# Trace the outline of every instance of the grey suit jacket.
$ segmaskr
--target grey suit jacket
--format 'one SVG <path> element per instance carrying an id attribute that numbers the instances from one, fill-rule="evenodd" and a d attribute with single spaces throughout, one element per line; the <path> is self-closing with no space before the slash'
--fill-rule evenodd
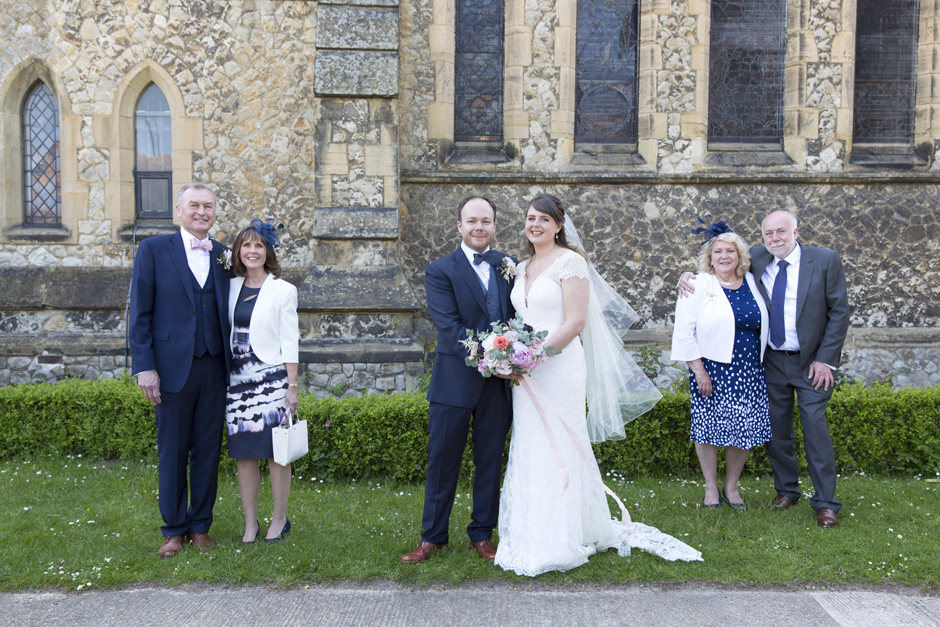
<path id="1" fill-rule="evenodd" d="M 805 372 L 814 360 L 835 367 L 840 365 L 844 341 L 847 333 L 849 311 L 845 275 L 838 252 L 831 250 L 800 245 L 801 255 L 797 293 L 796 323 L 801 355 L 801 369 Z M 762 246 L 755 246 L 750 249 L 752 269 L 758 283 L 758 288 L 765 300 L 769 311 L 770 298 L 760 278 L 774 257 Z"/>

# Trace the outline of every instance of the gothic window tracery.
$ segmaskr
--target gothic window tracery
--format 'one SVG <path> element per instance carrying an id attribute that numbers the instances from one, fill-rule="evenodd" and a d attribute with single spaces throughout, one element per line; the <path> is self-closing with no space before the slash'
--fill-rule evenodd
<path id="1" fill-rule="evenodd" d="M 38 81 L 29 92 L 25 100 L 21 118 L 22 122 L 24 207 L 24 224 L 39 226 L 57 225 L 61 223 L 60 136 L 58 107 L 53 93 L 45 83 Z"/>
<path id="2" fill-rule="evenodd" d="M 164 94 L 156 84 L 152 83 L 142 92 L 135 109 L 135 185 L 137 216 L 141 218 L 172 218 L 172 148 L 171 115 L 169 104 Z"/>
<path id="3" fill-rule="evenodd" d="M 455 141 L 472 142 L 491 142 L 502 141 L 503 135 L 504 0 L 457 0 L 456 8 L 455 75 Z"/>

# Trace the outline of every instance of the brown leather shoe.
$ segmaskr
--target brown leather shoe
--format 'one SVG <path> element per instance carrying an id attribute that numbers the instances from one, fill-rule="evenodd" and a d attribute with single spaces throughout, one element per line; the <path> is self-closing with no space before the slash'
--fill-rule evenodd
<path id="1" fill-rule="evenodd" d="M 182 536 L 174 535 L 165 537 L 158 551 L 158 556 L 163 559 L 175 556 L 181 549 L 183 538 Z"/>
<path id="2" fill-rule="evenodd" d="M 772 501 L 770 505 L 771 508 L 776 511 L 784 511 L 794 505 L 795 505 L 796 501 L 787 496 L 778 494 Z"/>
<path id="3" fill-rule="evenodd" d="M 836 513 L 833 509 L 826 507 L 822 507 L 817 512 L 817 525 L 824 527 L 834 527 L 839 525 L 839 521 Z"/>
<path id="4" fill-rule="evenodd" d="M 208 549 L 213 547 L 213 543 L 207 532 L 197 532 L 195 533 L 191 533 L 187 535 L 188 540 L 196 547 L 200 549 Z"/>
<path id="5" fill-rule="evenodd" d="M 440 550 L 447 546 L 446 544 L 434 544 L 423 540 L 418 546 L 418 547 L 411 552 L 402 556 L 401 561 L 408 563 L 418 563 L 428 559 L 432 551 Z"/>
<path id="6" fill-rule="evenodd" d="M 475 549 L 481 558 L 492 561 L 495 560 L 496 549 L 489 539 L 478 542 L 471 542 L 471 547 Z"/>

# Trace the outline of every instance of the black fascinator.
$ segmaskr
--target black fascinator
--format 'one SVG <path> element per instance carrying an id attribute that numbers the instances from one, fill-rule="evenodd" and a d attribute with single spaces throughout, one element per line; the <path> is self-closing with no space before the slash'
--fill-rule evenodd
<path id="1" fill-rule="evenodd" d="M 273 218 L 263 220 L 256 218 L 250 222 L 250 227 L 258 232 L 272 249 L 277 249 L 280 245 L 280 240 L 276 230 L 284 228 L 282 223 L 275 227 Z"/>
<path id="2" fill-rule="evenodd" d="M 705 226 L 701 228 L 692 229 L 691 233 L 696 235 L 700 234 L 704 234 L 704 241 L 706 242 L 724 233 L 732 233 L 734 232 L 725 222 L 717 221 L 708 226 L 701 218 L 698 218 L 698 222 Z"/>

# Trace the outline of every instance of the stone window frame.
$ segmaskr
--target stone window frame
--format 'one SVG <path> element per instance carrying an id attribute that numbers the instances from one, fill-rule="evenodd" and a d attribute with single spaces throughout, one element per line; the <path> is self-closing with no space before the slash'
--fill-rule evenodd
<path id="1" fill-rule="evenodd" d="M 136 215 L 136 188 L 134 174 L 136 159 L 135 113 L 138 100 L 145 89 L 152 83 L 159 87 L 168 101 L 171 113 L 172 161 L 172 191 L 174 200 L 181 186 L 193 181 L 193 169 L 194 153 L 203 149 L 203 118 L 187 116 L 183 93 L 168 72 L 153 60 L 147 59 L 138 63 L 127 72 L 115 90 L 114 105 L 111 115 L 95 116 L 93 121 L 95 136 L 101 144 L 110 150 L 111 177 L 105 184 L 105 208 L 107 219 L 111 220 L 113 237 L 124 241 L 139 240 L 148 237 L 178 230 L 180 225 L 174 210 L 172 219 L 149 220 L 138 226 L 135 238 L 133 231 Z"/>
<path id="2" fill-rule="evenodd" d="M 479 142 L 478 146 L 467 143 L 455 144 L 455 84 L 456 0 L 432 0 L 432 19 L 429 29 L 429 56 L 435 70 L 434 100 L 428 104 L 428 138 L 438 143 L 438 165 L 477 165 L 489 163 L 505 163 L 513 160 L 516 152 L 510 138 L 518 138 L 519 129 L 512 126 L 513 120 L 523 125 L 527 136 L 528 116 L 522 108 L 522 68 L 531 64 L 531 45 L 519 37 L 518 27 L 513 31 L 510 24 L 511 5 L 517 4 L 519 0 L 504 0 L 505 23 L 504 28 L 504 83 L 503 106 L 503 141 L 501 145 L 491 142 Z M 520 60 L 526 63 L 512 66 L 513 74 L 510 78 L 510 60 L 514 54 L 524 54 Z M 523 12 L 517 11 L 519 15 L 518 21 L 523 21 Z M 510 105 L 510 92 L 515 98 Z"/>
<path id="3" fill-rule="evenodd" d="M 922 169 L 934 160 L 940 141 L 940 54 L 940 41 L 934 36 L 936 21 L 940 16 L 940 7 L 937 3 L 920 0 L 916 49 L 917 57 L 915 65 L 914 127 L 911 147 L 906 146 L 901 150 L 889 145 L 886 150 L 876 151 L 865 159 L 859 159 L 854 148 L 854 81 L 843 81 L 842 98 L 844 104 L 837 125 L 837 132 L 845 142 L 847 156 L 845 170 L 870 172 L 873 168 L 890 169 Z M 857 18 L 857 3 L 852 2 L 843 7 L 843 28 L 847 34 L 842 52 L 845 73 L 854 77 Z"/>
<path id="4" fill-rule="evenodd" d="M 39 242 L 56 242 L 77 243 L 78 221 L 87 217 L 89 204 L 89 187 L 78 180 L 78 150 L 81 145 L 81 116 L 73 115 L 67 91 L 43 60 L 31 56 L 17 65 L 0 86 L 0 243 Z M 22 107 L 28 94 L 38 81 L 43 82 L 51 91 L 59 110 L 60 146 L 61 222 L 55 226 L 36 226 L 25 224 L 23 192 Z"/>

